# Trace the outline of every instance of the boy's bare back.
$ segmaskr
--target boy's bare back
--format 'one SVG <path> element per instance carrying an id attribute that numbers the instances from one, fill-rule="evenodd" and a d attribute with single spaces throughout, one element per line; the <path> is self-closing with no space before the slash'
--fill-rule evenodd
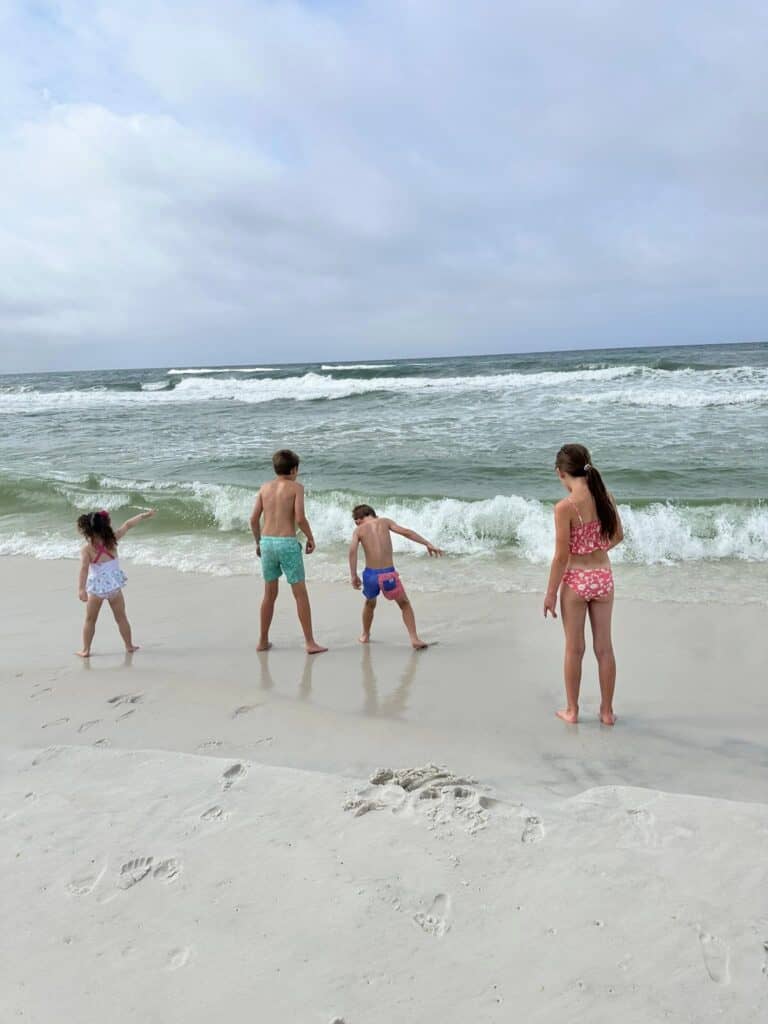
<path id="1" fill-rule="evenodd" d="M 392 519 L 378 518 L 368 518 L 357 526 L 356 531 L 365 554 L 367 568 L 387 568 L 393 565 L 394 559 L 391 536 Z"/>
<path id="2" fill-rule="evenodd" d="M 286 477 L 278 477 L 261 486 L 259 491 L 264 519 L 262 532 L 264 536 L 283 537 L 292 537 L 296 535 L 297 519 L 303 518 L 304 489 L 302 485 Z"/>

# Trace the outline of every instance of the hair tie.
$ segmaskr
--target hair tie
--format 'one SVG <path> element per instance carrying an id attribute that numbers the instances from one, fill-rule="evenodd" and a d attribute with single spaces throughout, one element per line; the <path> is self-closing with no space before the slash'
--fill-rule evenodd
<path id="1" fill-rule="evenodd" d="M 586 462 L 584 466 L 584 471 L 585 473 L 593 468 L 589 462 Z"/>
<path id="2" fill-rule="evenodd" d="M 100 509 L 98 514 L 102 515 L 103 516 L 109 521 L 110 517 L 108 510 L 104 509 Z"/>

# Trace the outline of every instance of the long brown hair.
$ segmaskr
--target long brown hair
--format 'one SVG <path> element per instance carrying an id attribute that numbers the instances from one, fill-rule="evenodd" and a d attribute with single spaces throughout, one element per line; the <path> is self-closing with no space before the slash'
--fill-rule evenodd
<path id="1" fill-rule="evenodd" d="M 618 525 L 618 515 L 613 501 L 607 490 L 599 472 L 594 466 L 588 449 L 579 443 L 564 444 L 557 453 L 555 464 L 556 469 L 573 477 L 584 477 L 595 502 L 597 516 L 601 526 L 601 533 L 606 540 L 610 540 L 616 532 Z"/>
<path id="2" fill-rule="evenodd" d="M 106 548 L 116 548 L 118 542 L 112 527 L 109 514 L 105 509 L 78 516 L 77 527 L 80 533 L 91 543 L 97 540 Z"/>

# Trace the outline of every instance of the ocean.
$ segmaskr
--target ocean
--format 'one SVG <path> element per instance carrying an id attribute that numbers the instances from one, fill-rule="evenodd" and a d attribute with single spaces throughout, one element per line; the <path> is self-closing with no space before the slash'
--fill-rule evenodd
<path id="1" fill-rule="evenodd" d="M 281 446 L 297 450 L 318 552 L 307 560 L 309 580 L 345 580 L 351 507 L 362 500 L 420 532 L 448 552 L 443 560 L 431 560 L 404 541 L 395 546 L 407 586 L 416 588 L 542 592 L 553 545 L 552 504 L 564 494 L 553 471 L 555 452 L 564 441 L 585 443 L 619 505 L 625 526 L 626 542 L 613 553 L 619 596 L 692 601 L 768 601 L 768 344 L 641 348 L 454 358 L 273 365 L 195 366 L 0 376 L 0 554 L 76 558 L 79 547 L 74 522 L 81 511 L 107 507 L 118 521 L 150 506 L 159 509 L 157 518 L 136 528 L 123 543 L 123 556 L 142 563 L 212 574 L 253 573 L 256 567 L 248 520 L 257 486 L 271 476 L 271 453 Z"/>

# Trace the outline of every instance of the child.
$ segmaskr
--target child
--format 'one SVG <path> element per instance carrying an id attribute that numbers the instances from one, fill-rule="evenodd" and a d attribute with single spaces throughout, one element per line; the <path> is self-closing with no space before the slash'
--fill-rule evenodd
<path id="1" fill-rule="evenodd" d="M 278 592 L 279 578 L 283 573 L 291 586 L 296 604 L 298 617 L 304 634 L 307 654 L 324 653 L 327 649 L 316 642 L 313 635 L 310 603 L 306 586 L 301 546 L 296 536 L 297 525 L 306 537 L 306 554 L 311 554 L 315 549 L 315 542 L 304 510 L 304 487 L 296 482 L 300 459 L 294 452 L 284 449 L 273 453 L 275 479 L 262 486 L 258 492 L 250 523 L 256 543 L 257 556 L 261 559 L 265 585 L 261 611 L 260 637 L 257 650 L 264 651 L 272 647 L 268 636 Z M 261 532 L 260 521 L 264 514 L 264 536 Z"/>
<path id="2" fill-rule="evenodd" d="M 577 723 L 582 664 L 585 647 L 584 634 L 586 615 L 590 619 L 601 690 L 600 721 L 605 725 L 614 726 L 613 697 L 615 685 L 616 667 L 611 638 L 611 622 L 614 593 L 614 582 L 607 552 L 623 540 L 623 529 L 614 500 L 605 487 L 600 474 L 592 464 L 589 450 L 580 444 L 566 444 L 557 452 L 555 470 L 569 495 L 555 506 L 556 547 L 544 602 L 544 618 L 550 612 L 555 619 L 558 587 L 566 646 L 564 668 L 567 708 L 556 712 L 558 717 L 570 724 Z"/>
<path id="3" fill-rule="evenodd" d="M 440 556 L 444 553 L 418 534 L 386 518 L 378 518 L 372 507 L 364 503 L 353 508 L 352 517 L 356 525 L 349 550 L 349 562 L 352 586 L 356 589 L 361 589 L 366 600 L 362 616 L 363 632 L 359 639 L 361 643 L 368 643 L 378 594 L 382 593 L 386 599 L 395 601 L 401 609 L 403 620 L 414 649 L 419 650 L 428 646 L 417 634 L 414 612 L 402 585 L 399 575 L 394 569 L 391 533 L 396 533 L 425 546 L 431 556 Z M 362 582 L 357 572 L 358 545 L 362 544 L 366 559 Z"/>
<path id="4" fill-rule="evenodd" d="M 133 644 L 131 630 L 126 614 L 122 588 L 128 580 L 120 567 L 117 552 L 118 541 L 136 524 L 155 515 L 155 510 L 148 510 L 127 520 L 115 532 L 112 527 L 109 514 L 105 509 L 80 516 L 77 521 L 77 528 L 87 541 L 81 550 L 81 563 L 78 585 L 78 598 L 87 605 L 83 634 L 83 649 L 75 653 L 82 658 L 89 658 L 97 619 L 104 599 L 108 601 L 128 653 L 138 650 L 138 646 Z"/>

